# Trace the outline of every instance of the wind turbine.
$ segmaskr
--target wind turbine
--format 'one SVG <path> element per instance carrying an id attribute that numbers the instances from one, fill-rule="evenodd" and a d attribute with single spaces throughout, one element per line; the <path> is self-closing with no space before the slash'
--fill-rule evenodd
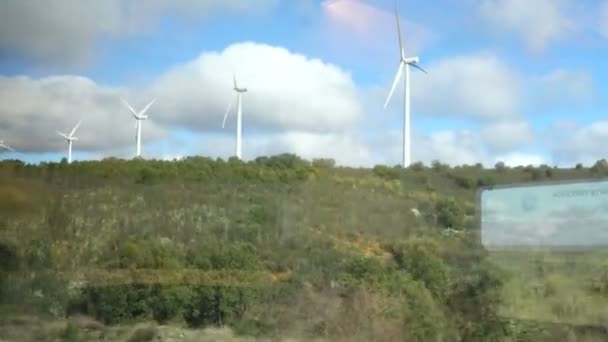
<path id="1" fill-rule="evenodd" d="M 126 100 L 122 99 L 122 101 L 126 106 L 132 114 L 136 121 L 135 125 L 136 131 L 136 157 L 141 157 L 141 120 L 146 120 L 149 118 L 146 114 L 147 111 L 156 100 L 155 98 L 147 104 L 140 112 L 136 112 L 129 104 Z"/>
<path id="2" fill-rule="evenodd" d="M 242 159 L 242 104 L 241 99 L 242 93 L 247 92 L 247 88 L 239 88 L 237 84 L 236 75 L 233 75 L 233 82 L 234 86 L 233 89 L 236 93 L 237 105 L 237 117 L 236 140 L 236 150 L 235 154 L 238 159 Z M 223 121 L 222 128 L 224 128 L 229 111 L 230 112 L 232 105 L 232 101 L 228 106 Z"/>
<path id="3" fill-rule="evenodd" d="M 418 57 L 406 57 L 401 35 L 399 14 L 395 5 L 395 15 L 397 24 L 398 42 L 399 42 L 400 56 L 399 66 L 389 94 L 383 107 L 386 108 L 394 92 L 398 82 L 405 68 L 404 87 L 404 113 L 403 136 L 403 167 L 405 168 L 409 166 L 411 162 L 411 146 L 410 123 L 410 73 L 409 66 L 415 67 L 426 74 L 428 73 L 418 65 L 419 59 Z"/>
<path id="4" fill-rule="evenodd" d="M 74 136 L 74 135 L 81 123 L 81 121 L 80 120 L 72 130 L 68 136 L 67 134 L 57 131 L 58 134 L 63 137 L 67 141 L 68 145 L 68 163 L 71 163 L 72 159 L 72 149 L 73 141 L 79 140 Z"/>
<path id="5" fill-rule="evenodd" d="M 0 149 L 4 149 L 12 152 L 15 152 L 15 150 L 5 143 L 4 140 L 0 140 Z"/>

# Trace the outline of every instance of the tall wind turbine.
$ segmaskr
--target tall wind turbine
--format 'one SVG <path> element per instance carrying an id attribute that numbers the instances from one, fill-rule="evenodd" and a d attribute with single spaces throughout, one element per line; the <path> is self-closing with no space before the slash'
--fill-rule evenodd
<path id="1" fill-rule="evenodd" d="M 15 152 L 15 150 L 9 146 L 9 145 L 4 142 L 4 140 L 0 140 L 0 149 L 4 149 L 12 152 Z"/>
<path id="2" fill-rule="evenodd" d="M 237 84 L 236 75 L 233 75 L 233 82 L 234 86 L 233 89 L 236 93 L 237 105 L 237 117 L 236 140 L 236 149 L 235 154 L 238 159 L 242 159 L 242 102 L 241 97 L 243 93 L 247 92 L 247 88 L 239 88 Z M 228 106 L 228 107 L 224 116 L 222 127 L 224 129 L 228 113 L 230 112 L 232 105 L 232 101 Z"/>
<path id="3" fill-rule="evenodd" d="M 389 94 L 383 107 L 386 108 L 394 92 L 398 82 L 405 68 L 404 87 L 404 113 L 403 136 L 403 160 L 402 164 L 404 168 L 408 167 L 411 162 L 411 153 L 410 104 L 410 73 L 409 66 L 411 66 L 418 69 L 426 74 L 428 73 L 416 63 L 420 62 L 418 57 L 406 57 L 401 34 L 399 14 L 395 5 L 395 15 L 397 24 L 398 42 L 399 42 L 400 56 L 399 66 Z"/>
<path id="4" fill-rule="evenodd" d="M 156 100 L 155 98 L 147 104 L 140 112 L 135 111 L 129 104 L 126 100 L 122 99 L 122 101 L 127 107 L 132 114 L 136 121 L 135 125 L 136 131 L 136 157 L 141 157 L 141 130 L 142 120 L 146 120 L 149 118 L 146 114 L 147 111 Z"/>
<path id="5" fill-rule="evenodd" d="M 74 135 L 81 123 L 81 121 L 80 120 L 68 135 L 64 133 L 57 131 L 58 134 L 63 137 L 67 141 L 68 145 L 68 163 L 71 163 L 72 159 L 72 149 L 73 141 L 79 140 L 74 136 Z"/>

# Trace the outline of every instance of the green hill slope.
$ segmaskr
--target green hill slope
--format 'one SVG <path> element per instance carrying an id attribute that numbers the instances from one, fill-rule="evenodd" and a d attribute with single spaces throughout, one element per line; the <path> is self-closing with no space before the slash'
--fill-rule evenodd
<path id="1" fill-rule="evenodd" d="M 558 169 L 548 167 L 487 170 L 477 166 L 451 168 L 436 162 L 430 167 L 414 165 L 406 170 L 383 166 L 367 169 L 337 168 L 328 160 L 304 161 L 292 155 L 259 158 L 251 162 L 213 160 L 197 157 L 174 162 L 112 159 L 96 162 L 26 165 L 16 161 L 0 161 L 0 309 L 5 316 L 32 315 L 58 320 L 76 313 L 86 315 L 110 326 L 150 321 L 193 328 L 228 326 L 237 334 L 261 337 L 286 337 L 358 340 L 456 341 L 547 340 L 572 328 L 533 326 L 499 317 L 507 273 L 490 264 L 476 237 L 476 191 L 479 186 L 537 181 L 605 177 L 608 173 L 601 162 L 592 168 Z"/>

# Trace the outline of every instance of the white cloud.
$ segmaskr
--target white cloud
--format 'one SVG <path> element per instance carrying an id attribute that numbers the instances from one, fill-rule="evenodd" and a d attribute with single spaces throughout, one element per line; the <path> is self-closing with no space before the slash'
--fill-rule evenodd
<path id="1" fill-rule="evenodd" d="M 482 17 L 492 26 L 498 30 L 505 31 L 513 31 L 519 34 L 527 46 L 533 51 L 537 52 L 543 50 L 549 44 L 561 39 L 574 31 L 576 28 L 575 22 L 568 17 L 568 8 L 573 2 L 570 0 L 479 0 L 479 11 Z"/>
<path id="2" fill-rule="evenodd" d="M 358 137 L 352 134 L 316 133 L 292 131 L 291 132 L 279 133 L 267 136 L 265 138 L 259 139 L 257 151 L 258 155 L 272 155 L 286 152 L 293 153 L 310 160 L 314 158 L 333 158 L 339 165 L 360 166 L 369 166 L 372 162 L 372 152 L 366 144 Z"/>
<path id="3" fill-rule="evenodd" d="M 548 129 L 548 142 L 555 159 L 561 164 L 571 165 L 575 163 L 582 163 L 586 165 L 590 165 L 601 159 L 606 158 L 606 151 L 605 146 L 608 146 L 608 121 L 598 121 L 585 126 L 581 126 L 577 123 L 566 121 L 562 121 L 554 124 Z"/>
<path id="4" fill-rule="evenodd" d="M 427 165 L 436 160 L 447 164 L 454 165 L 473 164 L 480 163 L 484 164 L 488 162 L 488 157 L 485 151 L 478 135 L 468 130 L 443 130 L 429 133 L 414 133 L 412 137 L 412 162 L 422 162 Z M 375 135 L 371 138 L 366 140 L 371 149 L 374 163 L 393 165 L 401 164 L 403 150 L 402 133 L 396 130 L 387 132 L 381 135 Z"/>
<path id="5" fill-rule="evenodd" d="M 505 165 L 510 167 L 521 166 L 526 166 L 530 165 L 537 166 L 544 164 L 548 164 L 547 158 L 541 155 L 537 154 L 526 153 L 520 152 L 512 152 L 497 156 L 494 161 L 497 162 L 502 161 Z"/>
<path id="6" fill-rule="evenodd" d="M 538 105 L 547 106 L 556 106 L 580 103 L 590 100 L 594 94 L 593 78 L 591 73 L 583 71 L 558 69 L 546 74 L 540 76 L 532 77 L 530 84 L 531 88 L 529 92 L 531 101 Z"/>
<path id="7" fill-rule="evenodd" d="M 483 140 L 489 148 L 495 151 L 502 152 L 511 150 L 532 142 L 534 138 L 534 133 L 533 129 L 529 123 L 525 121 L 504 121 L 491 124 L 481 129 L 481 135 Z"/>
<path id="8" fill-rule="evenodd" d="M 309 160 L 316 158 L 333 158 L 339 165 L 358 166 L 367 166 L 372 165 L 372 152 L 367 144 L 360 137 L 353 133 L 323 133 L 303 131 L 287 131 L 283 132 L 271 132 L 244 134 L 243 139 L 243 156 L 245 160 L 252 160 L 260 156 L 266 156 L 284 153 L 292 153 Z M 228 158 L 234 155 L 235 138 L 233 134 L 221 134 L 213 133 L 203 136 L 199 144 L 201 154 L 215 158 Z"/>
<path id="9" fill-rule="evenodd" d="M 81 118 L 83 121 L 76 135 L 80 139 L 73 145 L 76 150 L 92 151 L 126 146 L 134 142 L 134 122 L 128 111 L 123 106 L 119 99 L 129 93 L 124 89 L 102 86 L 87 78 L 75 76 L 56 76 L 39 79 L 34 79 L 27 77 L 0 77 L 0 134 L 16 149 L 23 152 L 39 152 L 56 151 L 65 149 L 65 141 L 56 134 L 57 129 L 64 132 L 71 129 Z M 150 141 L 164 136 L 164 131 L 154 123 L 154 111 L 150 110 L 151 119 L 143 123 L 143 141 Z"/>
<path id="10" fill-rule="evenodd" d="M 91 58 L 95 41 L 101 36 L 116 37 L 139 33 L 148 28 L 163 13 L 175 13 L 187 18 L 205 18 L 217 10 L 237 11 L 250 14 L 253 10 L 273 7 L 279 0 L 182 0 L 178 1 L 168 0 L 149 0 L 145 1 L 121 0 L 27 0 L 4 0 L 0 6 L 0 50 L 6 54 L 18 54 L 45 62 L 60 63 L 80 63 Z"/>
<path id="11" fill-rule="evenodd" d="M 321 158 L 333 158 L 338 165 L 355 166 L 372 166 L 378 164 L 396 165 L 401 163 L 402 149 L 402 142 L 400 133 L 395 131 L 387 132 L 382 135 L 370 135 L 364 136 L 355 132 L 345 132 L 323 133 L 291 130 L 283 132 L 272 132 L 244 134 L 243 139 L 243 155 L 246 160 L 252 160 L 259 156 L 275 155 L 282 153 L 294 153 L 306 159 Z M 480 162 L 486 164 L 491 161 L 480 143 L 479 137 L 472 132 L 465 130 L 458 131 L 443 131 L 426 134 L 414 134 L 412 141 L 413 161 L 421 161 L 428 165 L 435 159 L 452 165 L 473 164 Z M 211 133 L 203 136 L 197 146 L 201 146 L 200 154 L 214 158 L 226 158 L 234 155 L 234 134 L 225 134 Z"/>
<path id="12" fill-rule="evenodd" d="M 434 160 L 453 165 L 461 165 L 465 164 L 469 165 L 478 163 L 487 164 L 487 157 L 478 136 L 472 132 L 467 130 L 451 131 L 446 130 L 432 133 L 426 137 L 422 137 L 420 142 L 419 153 L 414 153 L 414 157 L 419 156 L 414 160 L 420 160 L 428 164 Z"/>
<path id="13" fill-rule="evenodd" d="M 233 89 L 233 71 L 237 76 L 239 86 L 248 88 L 248 92 L 243 95 L 243 117 L 245 129 L 267 130 L 282 129 L 324 132 L 349 130 L 356 126 L 362 116 L 362 107 L 358 99 L 358 91 L 349 74 L 336 66 L 289 51 L 283 48 L 254 43 L 238 43 L 230 46 L 223 51 L 205 53 L 193 61 L 173 68 L 159 77 L 147 91 L 152 96 L 157 97 L 158 119 L 169 125 L 181 125 L 185 128 L 207 130 L 219 129 L 228 103 L 236 101 Z M 227 122 L 228 129 L 233 129 L 235 118 L 234 106 Z"/>
<path id="14" fill-rule="evenodd" d="M 452 116 L 466 116 L 490 120 L 501 119 L 519 115 L 520 96 L 519 89 L 519 76 L 505 64 L 496 57 L 488 54 L 479 53 L 475 54 L 446 58 L 427 65 L 421 63 L 430 72 L 429 76 L 412 69 L 412 93 L 413 103 L 412 108 L 420 112 Z"/>
<path id="15" fill-rule="evenodd" d="M 365 162 L 367 151 L 353 136 L 363 114 L 356 87 L 349 74 L 337 67 L 278 47 L 253 43 L 233 44 L 221 52 L 209 52 L 188 63 L 176 66 L 153 80 L 151 86 L 145 89 L 131 89 L 102 86 L 87 78 L 75 76 L 58 76 L 36 79 L 25 77 L 0 77 L 0 135 L 22 152 L 62 151 L 65 143 L 56 135 L 55 130 L 68 130 L 82 117 L 83 123 L 78 132 L 79 140 L 75 145 L 77 151 L 121 151 L 134 141 L 133 120 L 119 99 L 125 96 L 137 110 L 153 97 L 158 99 L 148 112 L 150 120 L 144 122 L 143 131 L 144 142 L 150 142 L 166 136 L 165 130 L 182 127 L 191 132 L 203 133 L 206 146 L 225 157 L 232 155 L 232 148 L 223 148 L 214 143 L 215 135 L 223 133 L 224 146 L 233 146 L 229 138 L 233 135 L 235 116 L 234 105 L 225 130 L 221 131 L 221 121 L 227 104 L 235 99 L 232 82 L 233 69 L 237 72 L 240 85 L 249 88 L 243 99 L 244 136 L 252 145 L 251 153 L 266 151 L 270 153 L 288 151 L 300 154 L 306 157 L 327 156 L 348 164 L 360 164 Z M 174 147 L 150 145 L 146 155 L 152 157 L 151 148 L 161 149 L 155 156 L 173 155 Z M 182 149 L 176 152 L 182 156 L 186 151 Z"/>

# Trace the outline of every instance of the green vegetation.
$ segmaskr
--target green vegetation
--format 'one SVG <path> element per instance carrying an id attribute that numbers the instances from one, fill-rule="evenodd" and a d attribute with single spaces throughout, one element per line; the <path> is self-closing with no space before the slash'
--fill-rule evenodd
<path id="1" fill-rule="evenodd" d="M 154 339 L 168 326 L 183 329 L 229 329 L 238 335 L 256 337 L 370 341 L 553 341 L 568 335 L 594 341 L 586 329 L 512 319 L 509 310 L 526 309 L 559 316 L 578 315 L 582 303 L 577 302 L 574 285 L 559 276 L 547 277 L 545 291 L 571 297 L 572 301 L 547 302 L 543 307 L 531 307 L 535 301 L 518 292 L 527 278 L 513 276 L 519 263 L 499 269 L 478 242 L 475 221 L 477 187 L 534 181 L 603 177 L 608 175 L 605 161 L 589 169 L 510 168 L 498 163 L 495 169 L 484 169 L 479 165 L 454 167 L 435 162 L 429 168 L 417 163 L 409 168 L 377 166 L 372 169 L 337 168 L 332 160 L 305 161 L 293 155 L 280 155 L 247 162 L 196 157 L 174 162 L 108 159 L 100 161 L 27 165 L 17 161 L 0 161 L 0 317 L 35 317 L 49 322 L 46 330 L 31 329 L 34 340 L 82 340 L 95 334 L 139 341 Z M 11 330 L 32 324 L 8 318 L 0 322 L 0 339 L 10 339 Z M 600 275 L 589 281 L 596 296 L 608 296 L 608 276 Z M 604 325 L 607 318 L 595 314 L 592 322 Z M 83 317 L 66 323 L 65 318 Z"/>

